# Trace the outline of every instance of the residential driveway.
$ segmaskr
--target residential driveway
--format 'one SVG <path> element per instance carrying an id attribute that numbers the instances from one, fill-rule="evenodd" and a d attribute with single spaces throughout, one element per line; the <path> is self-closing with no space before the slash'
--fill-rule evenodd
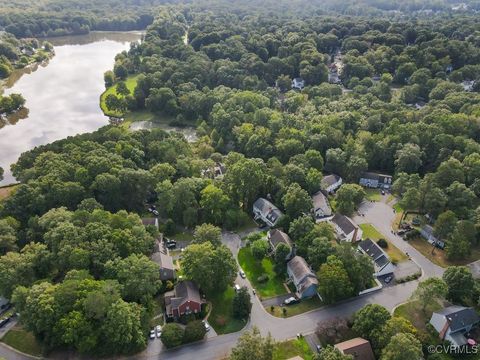
<path id="1" fill-rule="evenodd" d="M 471 263 L 467 265 L 470 269 L 474 278 L 480 278 L 480 260 L 478 260 L 476 261 Z"/>
<path id="2" fill-rule="evenodd" d="M 320 342 L 316 334 L 314 333 L 312 333 L 304 336 L 305 340 L 314 354 L 317 353 L 317 344 L 320 344 Z"/>
<path id="3" fill-rule="evenodd" d="M 394 276 L 396 280 L 400 280 L 413 275 L 421 271 L 420 267 L 414 262 L 410 260 L 409 260 L 396 264 L 394 272 Z"/>
<path id="4" fill-rule="evenodd" d="M 360 224 L 363 223 L 370 223 L 390 241 L 398 248 L 405 253 L 408 253 L 413 261 L 422 269 L 422 277 L 441 277 L 445 269 L 433 263 L 425 257 L 406 241 L 405 241 L 399 236 L 392 234 L 392 228 L 391 226 L 395 217 L 395 212 L 389 205 L 383 202 L 363 202 L 360 206 L 358 212 L 365 216 L 356 216 L 352 219 Z"/>
<path id="5" fill-rule="evenodd" d="M 273 305 L 274 306 L 278 306 L 282 305 L 284 300 L 293 296 L 295 295 L 292 293 L 288 293 L 290 294 L 286 294 L 277 296 L 263 300 L 262 301 L 262 305 L 265 307 L 269 307 Z"/>

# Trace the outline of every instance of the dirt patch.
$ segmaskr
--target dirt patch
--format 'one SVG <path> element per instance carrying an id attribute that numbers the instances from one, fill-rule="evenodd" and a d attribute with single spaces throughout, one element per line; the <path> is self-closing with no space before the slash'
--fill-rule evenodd
<path id="1" fill-rule="evenodd" d="M 18 186 L 19 185 L 12 185 L 10 186 L 0 187 L 0 200 L 3 200 L 9 197 Z"/>

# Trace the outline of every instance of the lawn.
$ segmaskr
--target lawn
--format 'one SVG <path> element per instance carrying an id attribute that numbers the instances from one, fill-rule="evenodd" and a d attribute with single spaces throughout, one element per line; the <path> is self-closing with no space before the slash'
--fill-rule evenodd
<path id="1" fill-rule="evenodd" d="M 388 242 L 388 247 L 384 250 L 390 258 L 392 262 L 401 262 L 406 260 L 409 258 L 405 254 L 394 245 L 383 235 L 371 224 L 359 224 L 360 228 L 363 230 L 363 234 L 364 238 L 369 238 L 374 241 L 377 241 L 382 238 Z"/>
<path id="2" fill-rule="evenodd" d="M 0 187 L 0 201 L 5 199 L 9 197 L 18 186 L 19 185 L 10 185 L 8 186 Z"/>
<path id="3" fill-rule="evenodd" d="M 367 188 L 365 189 L 364 189 L 366 193 L 365 199 L 369 200 L 370 201 L 381 201 L 382 197 L 381 193 L 379 189 L 373 189 Z"/>
<path id="4" fill-rule="evenodd" d="M 401 305 L 396 308 L 393 315 L 395 316 L 402 317 L 410 321 L 415 328 L 427 338 L 431 337 L 426 328 L 426 325 L 429 321 L 433 312 L 441 309 L 441 305 L 437 303 L 434 303 L 427 307 L 424 312 L 421 308 L 419 303 L 415 301 L 412 301 Z M 431 340 L 433 345 L 438 339 L 434 338 Z"/>
<path id="5" fill-rule="evenodd" d="M 408 241 L 414 247 L 427 258 L 434 263 L 442 267 L 465 265 L 476 260 L 480 259 L 480 247 L 472 247 L 472 251 L 470 255 L 466 259 L 462 260 L 455 260 L 455 261 L 447 259 L 445 251 L 434 247 L 434 251 L 432 255 L 433 246 L 421 237 L 418 237 Z"/>
<path id="6" fill-rule="evenodd" d="M 305 360 L 312 360 L 314 355 L 304 337 L 299 339 L 294 339 L 281 342 L 275 344 L 273 354 L 273 360 L 286 360 L 296 356 L 299 356 Z"/>
<path id="7" fill-rule="evenodd" d="M 324 305 L 318 296 L 315 296 L 309 299 L 301 300 L 299 303 L 287 306 L 279 307 L 281 306 L 275 306 L 272 314 L 271 309 L 270 307 L 264 309 L 268 312 L 277 317 L 290 317 L 313 310 L 317 309 Z M 285 316 L 283 313 L 283 308 L 287 309 Z"/>
<path id="8" fill-rule="evenodd" d="M 29 354 L 35 356 L 42 356 L 42 347 L 40 343 L 36 339 L 33 334 L 25 330 L 21 326 L 17 324 L 0 340 L 10 346 L 24 353 Z"/>
<path id="9" fill-rule="evenodd" d="M 173 235 L 169 237 L 171 238 L 178 241 L 192 241 L 193 239 L 193 234 L 190 232 L 180 232 Z"/>
<path id="10" fill-rule="evenodd" d="M 274 271 L 274 264 L 271 258 L 266 257 L 260 261 L 256 260 L 253 256 L 250 247 L 246 247 L 239 250 L 238 260 L 241 267 L 259 295 L 263 298 L 273 297 L 279 295 L 286 294 L 287 292 L 283 284 L 285 278 L 277 276 L 277 275 Z M 261 283 L 257 281 L 258 277 L 264 274 L 268 274 L 268 281 Z"/>
<path id="11" fill-rule="evenodd" d="M 124 115 L 120 113 L 115 111 L 109 110 L 106 106 L 105 100 L 108 95 L 112 94 L 123 99 L 123 95 L 119 95 L 116 90 L 116 83 L 114 85 L 108 88 L 101 94 L 100 99 L 100 106 L 105 115 L 110 116 L 119 117 Z M 134 75 L 136 76 L 131 76 L 126 79 L 125 82 L 126 85 L 132 95 L 137 85 L 138 75 Z"/>
<path id="12" fill-rule="evenodd" d="M 234 287 L 230 287 L 223 293 L 214 295 L 207 298 L 212 304 L 212 310 L 209 316 L 208 321 L 218 334 L 225 334 L 239 331 L 245 326 L 246 322 L 239 320 L 233 318 L 232 307 L 233 300 L 235 293 Z"/>

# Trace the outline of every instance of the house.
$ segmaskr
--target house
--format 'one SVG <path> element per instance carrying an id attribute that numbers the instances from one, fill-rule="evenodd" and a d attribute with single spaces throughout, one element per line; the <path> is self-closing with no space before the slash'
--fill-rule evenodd
<path id="1" fill-rule="evenodd" d="M 331 174 L 326 176 L 325 175 L 322 179 L 321 184 L 321 189 L 328 193 L 331 193 L 335 191 L 342 185 L 343 181 L 341 177 L 337 175 L 333 174 Z"/>
<path id="2" fill-rule="evenodd" d="M 333 218 L 329 220 L 333 226 L 338 239 L 342 241 L 354 242 L 359 241 L 362 239 L 363 232 L 358 225 L 353 222 L 350 218 L 341 214 L 335 214 Z"/>
<path id="3" fill-rule="evenodd" d="M 471 80 L 466 80 L 461 83 L 461 84 L 464 90 L 464 91 L 471 92 L 473 91 L 475 83 L 475 81 Z"/>
<path id="4" fill-rule="evenodd" d="M 321 221 L 321 219 L 323 219 L 332 215 L 332 211 L 330 207 L 329 202 L 327 196 L 321 191 L 319 191 L 312 196 L 313 210 L 315 218 L 317 222 Z"/>
<path id="5" fill-rule="evenodd" d="M 218 179 L 223 177 L 226 171 L 226 165 L 220 162 L 216 162 L 213 166 L 208 168 L 201 171 L 202 176 L 207 178 L 214 179 Z"/>
<path id="6" fill-rule="evenodd" d="M 364 172 L 361 176 L 359 182 L 360 185 L 366 187 L 370 188 L 374 188 L 389 189 L 392 185 L 392 176 L 371 172 Z"/>
<path id="7" fill-rule="evenodd" d="M 156 218 L 142 218 L 141 220 L 143 225 L 146 226 L 155 226 L 158 230 L 159 226 L 158 218 L 154 217 Z"/>
<path id="8" fill-rule="evenodd" d="M 454 347 L 459 347 L 467 344 L 467 336 L 474 326 L 478 325 L 480 321 L 480 318 L 474 309 L 461 306 L 450 306 L 439 311 L 433 313 L 431 318 L 430 323 L 439 334 L 440 339 L 449 341 Z"/>
<path id="9" fill-rule="evenodd" d="M 314 272 L 310 268 L 303 257 L 298 256 L 294 256 L 287 264 L 287 272 L 289 277 L 292 281 L 295 286 L 297 291 L 296 294 L 297 297 L 302 299 L 311 297 L 317 295 L 318 280 Z"/>
<path id="10" fill-rule="evenodd" d="M 267 234 L 267 239 L 269 243 L 272 250 L 273 251 L 275 251 L 276 247 L 281 243 L 283 243 L 288 246 L 291 250 L 293 249 L 292 242 L 289 236 L 285 233 L 284 232 L 277 229 L 271 229 Z M 288 256 L 287 254 L 287 260 L 291 258 L 292 250 Z"/>
<path id="11" fill-rule="evenodd" d="M 359 337 L 357 338 L 351 339 L 334 345 L 335 348 L 345 355 L 351 355 L 353 358 L 353 360 L 375 360 L 371 345 L 370 345 L 369 341 Z"/>
<path id="12" fill-rule="evenodd" d="M 420 230 L 420 234 L 431 244 L 439 248 L 444 249 L 445 247 L 445 242 L 435 236 L 434 235 L 433 227 L 429 225 L 424 225 Z"/>
<path id="13" fill-rule="evenodd" d="M 150 259 L 159 266 L 160 280 L 164 281 L 171 280 L 175 279 L 176 274 L 175 273 L 175 267 L 173 262 L 173 258 L 168 254 L 168 250 L 165 249 L 161 243 L 157 241 L 154 251 Z"/>
<path id="14" fill-rule="evenodd" d="M 303 89 L 305 86 L 305 81 L 301 78 L 294 78 L 292 81 L 292 89 L 299 90 L 303 90 Z"/>
<path id="15" fill-rule="evenodd" d="M 284 214 L 274 205 L 269 201 L 263 198 L 259 198 L 254 202 L 253 206 L 254 220 L 258 220 L 259 219 L 269 226 L 274 226 L 277 222 Z"/>
<path id="16" fill-rule="evenodd" d="M 378 277 L 389 274 L 393 273 L 395 269 L 388 256 L 378 244 L 370 239 L 367 239 L 360 242 L 358 246 L 359 251 L 364 254 L 369 256 L 372 260 L 374 264 L 375 271 L 374 276 Z"/>
<path id="17" fill-rule="evenodd" d="M 200 313 L 202 305 L 206 302 L 201 297 L 198 287 L 193 281 L 180 281 L 174 288 L 174 290 L 165 293 L 165 312 L 168 318 L 178 318 L 183 315 Z"/>

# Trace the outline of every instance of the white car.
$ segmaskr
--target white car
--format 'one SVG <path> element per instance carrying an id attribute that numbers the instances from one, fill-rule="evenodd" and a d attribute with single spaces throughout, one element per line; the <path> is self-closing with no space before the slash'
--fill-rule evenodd
<path id="1" fill-rule="evenodd" d="M 157 338 L 160 338 L 162 333 L 162 327 L 159 325 L 158 325 L 155 327 Z"/>
<path id="2" fill-rule="evenodd" d="M 150 337 L 149 335 L 150 339 L 155 339 L 156 335 L 155 337 L 155 330 L 151 330 L 150 333 Z"/>
<path id="3" fill-rule="evenodd" d="M 284 300 L 284 304 L 287 305 L 294 304 L 298 302 L 298 299 L 294 297 L 289 297 L 291 298 L 288 298 Z"/>
<path id="4" fill-rule="evenodd" d="M 203 323 L 205 327 L 205 330 L 208 332 L 210 330 L 210 326 L 207 322 L 206 320 L 202 320 Z"/>
<path id="5" fill-rule="evenodd" d="M 234 289 L 236 292 L 240 291 L 241 287 L 237 284 L 234 285 Z"/>
<path id="6" fill-rule="evenodd" d="M 244 271 L 240 269 L 239 274 L 241 278 L 245 279 L 246 277 L 246 275 Z"/>

